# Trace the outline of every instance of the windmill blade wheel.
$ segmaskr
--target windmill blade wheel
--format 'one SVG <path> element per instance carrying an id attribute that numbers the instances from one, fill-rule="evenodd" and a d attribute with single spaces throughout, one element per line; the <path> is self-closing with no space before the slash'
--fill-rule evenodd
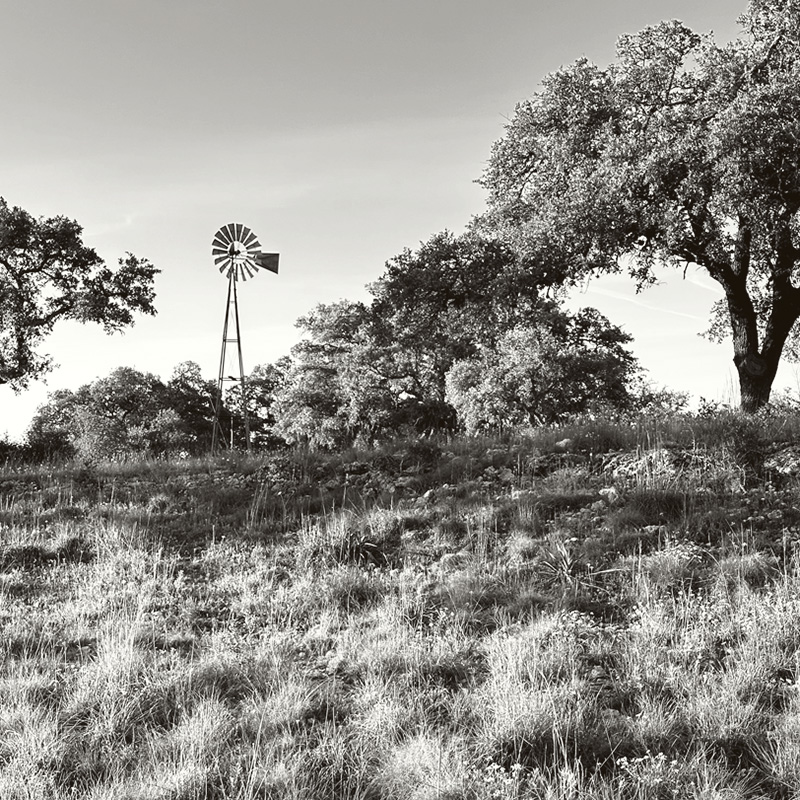
<path id="1" fill-rule="evenodd" d="M 215 264 L 221 273 L 229 279 L 232 274 L 235 280 L 245 280 L 255 274 L 261 266 L 258 259 L 261 255 L 261 246 L 256 236 L 250 228 L 239 223 L 230 223 L 225 225 L 216 233 L 212 242 L 212 255 Z"/>

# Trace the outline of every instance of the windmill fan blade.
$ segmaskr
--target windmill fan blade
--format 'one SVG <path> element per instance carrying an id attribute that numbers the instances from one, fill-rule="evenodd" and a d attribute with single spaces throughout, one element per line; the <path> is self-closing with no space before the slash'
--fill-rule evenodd
<path id="1" fill-rule="evenodd" d="M 244 238 L 243 243 L 248 250 L 251 251 L 260 250 L 261 246 L 255 234 L 250 230 Z"/>
<path id="2" fill-rule="evenodd" d="M 259 253 L 255 255 L 256 264 L 263 269 L 269 270 L 278 275 L 279 267 L 279 254 L 275 253 Z"/>

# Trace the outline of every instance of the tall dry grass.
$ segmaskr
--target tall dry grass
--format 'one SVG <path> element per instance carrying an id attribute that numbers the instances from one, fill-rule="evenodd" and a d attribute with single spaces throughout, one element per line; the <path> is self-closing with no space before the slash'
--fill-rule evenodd
<path id="1" fill-rule="evenodd" d="M 797 441 L 793 420 L 721 424 L 717 419 L 687 418 L 626 425 L 598 422 L 501 440 L 439 442 L 420 448 L 399 442 L 383 451 L 152 464 L 8 470 L 0 477 L 0 796 L 11 798 L 237 798 L 398 798 L 790 798 L 800 784 L 797 713 L 800 640 L 797 476 L 769 474 L 766 459 L 774 448 Z"/>

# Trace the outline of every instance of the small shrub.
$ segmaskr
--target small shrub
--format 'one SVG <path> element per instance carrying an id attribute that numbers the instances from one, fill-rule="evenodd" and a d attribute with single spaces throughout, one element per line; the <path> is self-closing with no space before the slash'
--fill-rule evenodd
<path id="1" fill-rule="evenodd" d="M 638 563 L 638 567 L 641 573 L 645 575 L 651 584 L 661 590 L 678 590 L 688 588 L 698 577 L 702 564 L 702 549 L 695 544 L 685 541 L 676 541 L 670 540 L 661 548 L 643 557 Z"/>
<path id="2" fill-rule="evenodd" d="M 778 558 L 771 554 L 762 552 L 751 552 L 735 554 L 723 557 L 716 562 L 716 570 L 718 577 L 727 588 L 735 588 L 743 583 L 752 588 L 758 588 L 764 586 L 778 575 Z"/>

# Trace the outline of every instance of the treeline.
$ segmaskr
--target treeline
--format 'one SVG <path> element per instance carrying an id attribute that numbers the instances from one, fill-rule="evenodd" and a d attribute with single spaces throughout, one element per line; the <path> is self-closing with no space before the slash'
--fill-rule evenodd
<path id="1" fill-rule="evenodd" d="M 215 382 L 203 379 L 200 368 L 195 362 L 187 361 L 178 365 L 166 382 L 155 375 L 127 367 L 116 368 L 109 375 L 82 386 L 75 391 L 63 389 L 50 393 L 47 402 L 38 409 L 28 429 L 22 450 L 35 460 L 76 457 L 84 459 L 113 459 L 139 455 L 169 456 L 206 452 L 210 449 L 214 414 Z M 269 414 L 279 374 L 275 368 L 268 365 L 256 368 L 249 377 L 247 404 L 253 443 L 260 447 L 273 447 L 281 444 L 270 432 L 273 421 Z M 238 391 L 227 394 L 221 408 L 220 419 L 224 431 L 234 431 L 234 445 L 244 446 L 240 397 Z"/>
<path id="2" fill-rule="evenodd" d="M 368 287 L 372 300 L 368 303 L 346 301 L 318 305 L 297 322 L 304 335 L 288 356 L 274 364 L 259 366 L 247 377 L 247 411 L 254 446 L 267 448 L 300 443 L 317 448 L 340 448 L 356 443 L 370 444 L 392 436 L 461 430 L 476 433 L 555 423 L 580 413 L 635 411 L 655 399 L 641 380 L 641 370 L 627 346 L 632 338 L 591 307 L 570 315 L 564 308 L 558 291 L 501 243 L 472 232 L 458 236 L 444 232 L 388 261 L 381 277 Z M 205 452 L 211 444 L 215 382 L 204 380 L 197 364 L 185 361 L 167 381 L 124 367 L 75 391 L 59 390 L 37 412 L 29 429 L 27 446 L 38 456 L 71 455 L 96 458 Z M 237 386 L 226 395 L 221 415 L 223 431 L 232 433 L 234 445 L 243 445 L 242 402 Z"/>

